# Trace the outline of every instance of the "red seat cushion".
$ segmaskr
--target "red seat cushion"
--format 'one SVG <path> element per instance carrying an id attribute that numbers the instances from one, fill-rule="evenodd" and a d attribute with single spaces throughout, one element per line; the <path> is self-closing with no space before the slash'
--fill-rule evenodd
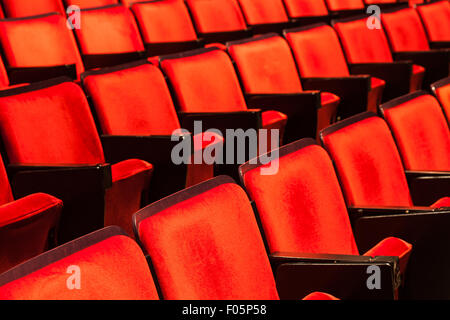
<path id="1" fill-rule="evenodd" d="M 188 112 L 223 112 L 244 111 L 248 109 L 233 65 L 227 53 L 219 49 L 209 48 L 198 52 L 198 54 L 191 54 L 183 55 L 178 58 L 165 59 L 161 61 L 161 67 L 169 79 L 171 83 L 181 111 Z M 220 78 L 221 82 L 216 80 Z"/>
<path id="2" fill-rule="evenodd" d="M 116 4 L 120 3 L 119 2 L 119 0 L 64 0 L 67 6 L 73 5 L 77 5 L 78 6 L 82 9 L 90 8 L 99 7 Z"/>
<path id="3" fill-rule="evenodd" d="M 425 68 L 419 65 L 413 64 L 413 74 L 420 74 L 425 72 Z"/>
<path id="4" fill-rule="evenodd" d="M 439 85 L 433 84 L 433 89 L 435 93 L 435 94 L 442 106 L 445 114 L 447 118 L 447 120 L 450 120 L 450 77 L 442 80 L 442 84 Z"/>
<path id="5" fill-rule="evenodd" d="M 413 205 L 400 156 L 389 128 L 383 119 L 367 114 L 362 114 L 349 119 L 323 131 L 322 135 L 323 143 L 334 162 L 346 197 L 347 205 L 352 206 L 392 206 L 409 207 Z"/>
<path id="6" fill-rule="evenodd" d="M 356 10 L 360 10 L 364 9 L 364 4 L 363 0 L 325 0 L 327 4 L 328 9 L 331 11 Z"/>
<path id="7" fill-rule="evenodd" d="M 383 27 L 389 39 L 392 46 L 392 50 L 395 52 L 408 51 L 426 51 L 430 49 L 425 31 L 417 11 L 413 8 L 407 8 L 393 12 L 382 13 L 382 17 Z"/>
<path id="8" fill-rule="evenodd" d="M 157 67 L 146 63 L 135 63 L 124 66 L 85 74 L 83 78 L 83 82 L 85 89 L 91 98 L 103 133 L 109 135 L 171 135 L 173 131 L 181 127 L 172 100 L 169 89 L 162 73 Z"/>
<path id="9" fill-rule="evenodd" d="M 187 0 L 186 2 L 189 7 L 197 29 L 199 33 L 208 33 L 223 32 L 245 30 L 247 26 L 237 0 L 210 1 L 198 0 Z"/>
<path id="10" fill-rule="evenodd" d="M 373 89 L 378 88 L 384 86 L 385 86 L 386 82 L 383 80 L 375 77 L 371 77 L 371 88 Z"/>
<path id="11" fill-rule="evenodd" d="M 409 243 L 398 238 L 390 237 L 383 240 L 376 245 L 363 255 L 372 257 L 379 256 L 395 256 L 399 257 L 400 273 L 404 274 L 406 269 L 410 254 L 412 250 L 413 246 Z"/>
<path id="12" fill-rule="evenodd" d="M 5 300 L 140 300 L 157 300 L 158 296 L 147 262 L 139 246 L 131 239 L 115 228 L 106 228 L 60 247 L 35 258 L 4 274 L 0 278 L 0 299 Z M 81 290 L 69 290 L 68 285 L 71 274 L 68 270 L 70 266 L 79 267 L 81 284 Z"/>
<path id="13" fill-rule="evenodd" d="M 135 3 L 130 7 L 135 16 L 142 34 L 143 39 L 145 43 L 165 43 L 170 42 L 193 41 L 197 39 L 195 30 L 190 18 L 189 13 L 183 1 L 175 0 L 167 0 L 165 1 L 158 1 Z"/>
<path id="14" fill-rule="evenodd" d="M 327 104 L 332 104 L 340 101 L 340 98 L 336 95 L 332 93 L 326 92 L 321 92 L 321 102 L 322 106 L 329 105 Z"/>

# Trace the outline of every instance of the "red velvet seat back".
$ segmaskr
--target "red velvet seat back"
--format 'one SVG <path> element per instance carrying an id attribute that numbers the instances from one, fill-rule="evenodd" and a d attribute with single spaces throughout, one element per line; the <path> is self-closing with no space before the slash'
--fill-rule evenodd
<path id="1" fill-rule="evenodd" d="M 329 153 L 335 165 L 344 193 L 348 206 L 392 206 L 411 207 L 412 203 L 401 159 L 390 131 L 384 120 L 370 113 L 364 113 L 343 121 L 323 130 L 321 134 L 323 144 Z"/>
<path id="2" fill-rule="evenodd" d="M 117 227 L 109 227 L 80 238 L 30 260 L 5 273 L 0 276 L 0 299 L 5 300 L 158 300 L 158 295 L 144 255 L 138 245 Z M 80 278 L 80 289 L 72 288 L 77 283 L 75 278 L 78 274 Z"/>
<path id="3" fill-rule="evenodd" d="M 168 0 L 166 1 L 160 1 L 140 3 L 133 4 L 131 8 L 135 16 L 142 34 L 143 39 L 145 43 L 160 43 L 171 42 L 192 41 L 198 39 L 187 9 L 183 1 L 175 0 Z"/>
<path id="4" fill-rule="evenodd" d="M 161 60 L 161 67 L 167 76 L 171 83 L 181 111 L 190 112 L 214 112 L 243 111 L 247 109 L 244 97 L 240 87 L 239 81 L 230 58 L 224 51 L 213 48 L 190 51 L 183 54 L 168 56 Z"/>
<path id="5" fill-rule="evenodd" d="M 427 37 L 420 18 L 415 9 L 411 8 L 407 8 L 382 14 L 382 23 L 390 42 L 394 52 L 409 51 L 425 51 L 430 49 Z"/>
<path id="6" fill-rule="evenodd" d="M 345 22 L 338 22 L 333 25 L 341 41 L 346 56 L 349 63 L 365 63 L 388 62 L 392 62 L 393 60 L 388 41 L 384 32 L 382 29 L 367 29 L 367 19 L 359 19 Z"/>
<path id="7" fill-rule="evenodd" d="M 249 25 L 265 24 L 272 23 L 281 23 L 288 22 L 289 19 L 285 10 L 282 0 L 267 0 L 263 1 L 257 0 L 239 0 L 239 2 L 246 20 Z"/>
<path id="8" fill-rule="evenodd" d="M 447 1 L 438 1 L 438 2 L 427 4 L 428 5 L 418 6 L 416 9 L 422 19 L 423 25 L 427 33 L 429 40 L 434 41 L 450 41 L 450 3 Z"/>
<path id="9" fill-rule="evenodd" d="M 324 0 L 284 0 L 285 7 L 289 17 L 294 18 L 307 17 L 324 16 L 328 15 L 328 11 Z"/>
<path id="10" fill-rule="evenodd" d="M 64 0 L 67 6 L 73 5 L 77 5 L 78 6 L 82 9 L 90 8 L 99 7 L 116 4 L 120 3 L 119 2 L 119 0 Z"/>
<path id="11" fill-rule="evenodd" d="M 448 121 L 450 121 L 450 77 L 445 79 L 444 79 L 434 84 L 432 84 L 432 88 L 441 105 L 446 116 Z"/>
<path id="12" fill-rule="evenodd" d="M 359 255 L 354 239 L 346 206 L 331 160 L 325 150 L 319 146 L 311 139 L 304 139 L 281 148 L 279 158 L 272 161 L 278 161 L 278 173 L 271 175 L 262 175 L 260 171 L 271 164 L 258 166 L 247 163 L 240 168 L 246 190 L 255 202 L 268 244 L 271 252 L 333 253 L 340 254 Z"/>
<path id="13" fill-rule="evenodd" d="M 168 197 L 138 212 L 134 217 L 136 229 L 140 240 L 150 257 L 164 299 L 210 300 L 263 299 L 263 300 L 278 299 L 275 283 L 269 262 L 250 202 L 244 190 L 227 177 L 221 176 Z"/>
<path id="14" fill-rule="evenodd" d="M 424 92 L 420 92 L 407 95 L 399 98 L 382 105 L 383 114 L 392 131 L 404 163 L 405 169 L 416 171 L 450 171 L 450 131 L 446 119 L 438 102 L 434 97 Z"/>
<path id="15" fill-rule="evenodd" d="M 0 58 L 0 90 L 8 87 L 10 83 L 9 80 L 7 72 L 5 66 L 3 62 L 3 59 Z"/>
<path id="16" fill-rule="evenodd" d="M 187 0 L 186 2 L 189 7 L 191 13 L 197 29 L 201 33 L 209 33 L 244 30 L 247 28 L 246 23 L 238 3 L 237 0 L 223 0 L 219 1 L 213 0 Z"/>
<path id="17" fill-rule="evenodd" d="M 254 94 L 259 93 L 297 93 L 303 91 L 295 62 L 288 44 L 285 39 L 275 34 L 274 33 L 250 39 L 232 42 L 228 44 L 228 52 L 237 65 L 242 81 L 246 93 Z"/>
<path id="18" fill-rule="evenodd" d="M 374 4 L 393 4 L 399 1 L 395 0 L 364 0 L 365 4 L 369 4 L 367 5 Z"/>
<path id="19" fill-rule="evenodd" d="M 93 118 L 90 112 L 89 106 L 83 92 L 79 86 L 71 82 L 60 82 L 64 80 L 56 79 L 26 87 L 9 90 L 0 94 L 0 130 L 10 162 L 17 164 L 93 164 L 104 163 L 103 151 Z"/>
<path id="20" fill-rule="evenodd" d="M 334 11 L 353 10 L 360 10 L 364 9 L 364 4 L 363 0 L 325 0 L 330 11 Z"/>
<path id="21" fill-rule="evenodd" d="M 56 14 L 49 14 L 25 19 L 9 20 L 0 21 L 0 40 L 4 53 L 6 59 L 5 63 L 13 67 L 43 67 L 70 64 L 76 64 L 78 74 L 84 71 L 84 69 L 74 36 L 73 37 L 72 31 L 67 28 L 66 20 L 62 15 Z"/>
<path id="22" fill-rule="evenodd" d="M 127 8 L 121 5 L 111 5 L 106 7 L 90 9 L 85 9 L 81 11 L 81 28 L 75 30 L 82 54 L 106 54 L 123 53 L 140 51 L 144 51 L 144 46 L 134 19 L 132 15 Z"/>
<path id="23" fill-rule="evenodd" d="M 171 135 L 173 131 L 181 127 L 164 77 L 158 68 L 148 63 L 142 62 L 86 73 L 83 77 L 83 83 L 87 93 L 92 99 L 103 134 L 112 135 Z"/>
<path id="24" fill-rule="evenodd" d="M 334 30 L 328 24 L 307 29 L 299 30 L 293 30 L 285 33 L 285 36 L 292 50 L 302 77 L 344 77 L 349 76 L 349 72 L 345 58 L 338 38 Z"/>
<path id="25" fill-rule="evenodd" d="M 5 12 L 6 17 L 25 17 L 43 14 L 46 14 L 52 12 L 57 12 L 63 14 L 65 13 L 64 7 L 61 0 L 6 0 L 2 0 L 3 8 Z"/>

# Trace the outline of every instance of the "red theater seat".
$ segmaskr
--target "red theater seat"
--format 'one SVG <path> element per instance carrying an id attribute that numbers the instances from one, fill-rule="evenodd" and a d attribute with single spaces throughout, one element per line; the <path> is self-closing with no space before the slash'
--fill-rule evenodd
<path id="1" fill-rule="evenodd" d="M 193 133 L 194 121 L 202 120 L 203 130 L 212 129 L 217 129 L 225 135 L 227 129 L 241 130 L 254 129 L 267 129 L 269 138 L 266 145 L 266 150 L 270 149 L 276 145 L 270 138 L 275 131 L 270 130 L 277 129 L 281 142 L 288 117 L 282 113 L 274 111 L 265 105 L 263 113 L 260 109 L 248 109 L 239 81 L 231 60 L 227 54 L 218 48 L 210 48 L 196 50 L 169 56 L 161 57 L 160 64 L 172 87 L 177 107 L 180 113 L 182 127 Z M 241 153 L 236 161 L 241 163 Z M 234 175 L 237 175 L 237 170 L 233 170 Z M 251 144 L 250 148 L 256 147 Z"/>
<path id="2" fill-rule="evenodd" d="M 119 2 L 119 0 L 64 0 L 65 3 L 67 7 L 72 5 L 76 5 L 80 7 L 82 9 L 90 8 L 99 7 L 116 4 L 120 3 Z"/>
<path id="3" fill-rule="evenodd" d="M 450 77 L 441 80 L 435 83 L 431 86 L 433 92 L 439 101 L 441 105 L 446 116 L 448 122 L 450 123 Z"/>
<path id="4" fill-rule="evenodd" d="M 353 233 L 344 198 L 330 158 L 324 149 L 316 144 L 313 139 L 303 139 L 280 148 L 278 156 L 268 163 L 263 163 L 262 159 L 256 164 L 246 163 L 240 167 L 241 178 L 250 197 L 255 203 L 270 253 L 281 252 L 298 252 L 312 254 L 326 254 L 337 255 L 337 261 L 340 255 L 348 255 L 339 259 L 352 261 L 352 256 L 360 255 Z M 394 256 L 399 258 L 400 271 L 404 277 L 412 245 L 398 238 L 390 237 L 381 241 L 368 251 L 364 256 Z M 275 174 L 266 174 L 262 171 L 274 165 L 279 169 Z M 344 298 L 345 292 L 331 292 Z"/>
<path id="5" fill-rule="evenodd" d="M 20 88 L 0 92 L 0 129 L 9 162 L 13 166 L 20 193 L 41 191 L 50 193 L 62 199 L 66 205 L 61 220 L 60 243 L 108 225 L 118 225 L 131 232 L 130 216 L 140 208 L 141 198 L 148 186 L 152 170 L 152 164 L 139 160 L 128 160 L 109 166 L 105 161 L 102 147 L 88 103 L 80 87 L 64 78 L 60 78 Z"/>
<path id="6" fill-rule="evenodd" d="M 26 17 L 49 13 L 53 12 L 57 12 L 61 14 L 65 14 L 64 7 L 61 0 L 2 0 L 3 9 L 4 9 L 6 17 L 11 18 Z"/>
<path id="7" fill-rule="evenodd" d="M 20 19 L 0 20 L 0 41 L 4 54 L 6 66 L 10 69 L 10 75 L 11 81 L 18 83 L 23 82 L 32 82 L 43 80 L 62 75 L 67 75 L 75 79 L 84 69 L 83 64 L 79 53 L 75 39 L 71 31 L 66 25 L 66 21 L 65 17 L 59 14 L 50 14 Z"/>
<path id="8" fill-rule="evenodd" d="M 272 104 L 275 109 L 287 115 L 289 119 L 285 130 L 285 141 L 291 142 L 306 137 L 316 137 L 317 132 L 334 122 L 340 98 L 330 93 L 321 93 L 317 91 L 304 92 L 302 86 L 295 62 L 288 44 L 285 39 L 276 34 L 272 33 L 256 37 L 227 43 L 228 51 L 235 63 L 241 78 L 248 106 L 256 108 Z"/>
<path id="9" fill-rule="evenodd" d="M 52 196 L 42 193 L 31 194 L 15 201 L 13 195 L 5 169 L 0 159 L 0 178 L 1 182 L 0 195 L 0 273 L 5 271 L 12 267 L 43 252 L 51 247 L 55 245 L 54 238 L 58 221 L 62 207 L 62 201 Z"/>
<path id="10" fill-rule="evenodd" d="M 73 241 L 28 261 L 5 273 L 0 275 L 0 300 L 158 300 L 158 295 L 145 257 L 138 245 L 131 239 L 119 227 L 108 227 Z"/>
<path id="11" fill-rule="evenodd" d="M 279 298 L 272 271 L 250 202 L 244 190 L 228 177 L 221 176 L 168 197 L 136 213 L 133 219 L 137 236 L 148 254 L 161 290 L 162 298 L 170 300 L 224 300 L 251 300 L 255 299 L 275 300 Z M 304 285 L 297 288 L 298 298 L 303 298 L 312 286 Z"/>
<path id="12" fill-rule="evenodd" d="M 427 34 L 430 45 L 433 48 L 446 47 L 450 47 L 449 43 L 450 41 L 450 3 L 447 1 L 438 1 L 436 2 L 420 6 L 419 5 L 416 9 L 421 18 L 424 27 Z"/>
<path id="13" fill-rule="evenodd" d="M 169 0 L 165 1 L 151 1 L 132 4 L 131 9 L 135 16 L 138 23 L 147 52 L 149 56 L 161 55 L 173 53 L 197 48 L 202 46 L 202 42 L 197 39 L 197 36 L 188 11 L 183 1 L 177 0 Z"/>
<path id="14" fill-rule="evenodd" d="M 193 158 L 188 166 L 174 164 L 170 157 L 173 149 L 178 142 L 171 141 L 176 131 L 180 129 L 180 125 L 175 108 L 162 72 L 157 68 L 144 60 L 126 65 L 87 72 L 82 75 L 83 84 L 88 95 L 92 100 L 103 135 L 102 140 L 107 160 L 112 163 L 130 158 L 137 158 L 145 160 L 153 164 L 155 168 L 152 179 L 152 199 L 156 200 L 194 184 L 213 177 L 214 165 L 203 163 L 193 164 Z M 201 153 L 206 146 L 212 147 L 212 144 L 219 144 L 223 141 L 222 137 L 215 135 L 209 144 L 206 140 L 204 146 L 200 143 L 204 134 L 200 133 L 193 137 L 189 134 L 179 132 L 180 139 L 193 139 L 197 145 L 193 146 L 196 151 Z"/>
<path id="15" fill-rule="evenodd" d="M 423 91 L 410 94 L 396 99 L 384 104 L 380 108 L 381 112 L 392 131 L 395 139 L 406 170 L 421 171 L 450 171 L 450 131 L 447 122 L 437 99 Z"/>
<path id="16" fill-rule="evenodd" d="M 328 10 L 324 0 L 283 0 L 289 18 L 297 22 L 307 23 L 311 23 L 321 21 L 328 21 Z"/>
<path id="17" fill-rule="evenodd" d="M 426 205 L 430 206 L 441 197 L 448 196 L 448 188 L 441 190 L 436 187 L 412 198 L 410 186 L 414 186 L 414 181 L 421 179 L 414 176 L 414 171 L 405 172 L 400 156 L 388 126 L 383 120 L 372 113 L 364 113 L 343 121 L 323 130 L 321 134 L 322 141 L 334 162 L 341 182 L 348 206 L 372 206 L 411 207 L 415 205 L 422 206 Z M 430 176 L 426 179 L 433 180 L 436 184 L 440 183 L 439 178 Z M 421 176 L 428 176 L 424 172 Z"/>
<path id="18" fill-rule="evenodd" d="M 416 10 L 412 8 L 404 8 L 389 12 L 384 12 L 381 19 L 383 26 L 390 43 L 395 60 L 410 60 L 419 65 L 423 66 L 426 70 L 424 80 L 424 87 L 428 88 L 433 82 L 449 76 L 450 64 L 450 51 L 446 50 L 431 50 L 428 41 L 425 31 L 420 18 Z M 450 48 L 450 41 L 447 47 Z"/>
<path id="19" fill-rule="evenodd" d="M 282 0 L 267 0 L 263 1 L 257 0 L 238 0 L 244 16 L 248 25 L 251 27 L 254 33 L 281 32 L 284 28 L 289 26 L 289 18 L 287 14 Z"/>
<path id="20" fill-rule="evenodd" d="M 127 8 L 121 5 L 111 5 L 106 7 L 86 9 L 81 10 L 81 29 L 75 29 L 75 33 L 77 37 L 84 63 L 87 69 L 116 65 L 139 59 L 144 51 L 144 45 L 141 39 L 138 28 L 132 15 Z"/>
<path id="21" fill-rule="evenodd" d="M 328 9 L 330 13 L 330 14 L 334 15 L 345 16 L 354 14 L 359 13 L 363 13 L 365 8 L 365 4 L 364 4 L 363 0 L 325 0 Z"/>
<path id="22" fill-rule="evenodd" d="M 351 76 L 338 38 L 335 32 L 330 26 L 324 24 L 306 28 L 285 30 L 285 36 L 292 50 L 298 66 L 301 77 L 305 86 L 310 85 L 309 89 L 313 88 L 330 91 L 336 94 L 341 98 L 340 113 L 343 117 L 356 114 L 365 110 L 376 111 L 378 106 L 381 102 L 383 92 L 385 85 L 385 81 L 377 78 L 363 75 Z M 333 52 L 332 57 L 327 53 L 331 51 Z"/>
<path id="23" fill-rule="evenodd" d="M 187 0 L 186 3 L 191 13 L 198 35 L 208 43 L 215 42 L 222 43 L 233 40 L 250 36 L 250 32 L 247 27 L 245 20 L 238 3 L 237 0 L 224 0 L 220 1 L 210 0 Z"/>
<path id="24" fill-rule="evenodd" d="M 382 29 L 368 29 L 366 18 L 355 17 L 357 18 L 351 19 L 333 21 L 333 25 L 339 37 L 352 74 L 369 74 L 375 77 L 382 79 L 387 82 L 384 95 L 384 100 L 387 101 L 410 92 L 418 90 L 422 87 L 422 81 L 425 73 L 425 69 L 418 65 L 413 65 L 408 61 L 398 61 L 394 62 L 386 36 Z"/>

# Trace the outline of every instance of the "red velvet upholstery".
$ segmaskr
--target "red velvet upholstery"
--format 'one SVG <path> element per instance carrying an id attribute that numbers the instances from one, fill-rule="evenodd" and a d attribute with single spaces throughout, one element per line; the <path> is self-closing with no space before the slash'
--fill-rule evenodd
<path id="1" fill-rule="evenodd" d="M 268 175 L 262 174 L 262 170 L 274 164 L 272 163 L 261 166 L 246 164 L 240 168 L 245 187 L 251 199 L 255 202 L 270 253 L 281 252 L 292 252 L 330 254 L 359 255 L 343 195 L 330 158 L 324 149 L 316 144 L 313 139 L 304 139 L 280 148 L 280 157 L 276 159 L 279 170 L 276 174 Z M 369 252 L 380 256 L 398 256 L 407 258 L 404 262 L 406 267 L 408 255 L 411 250 L 411 245 L 397 238 L 391 238 L 385 240 Z"/>
<path id="2" fill-rule="evenodd" d="M 298 66 L 301 77 L 349 77 L 350 73 L 338 38 L 333 28 L 327 25 L 324 25 L 302 31 L 285 32 L 285 36 L 292 50 Z M 381 100 L 386 81 L 377 78 L 371 77 L 372 90 L 369 92 L 367 109 L 371 111 L 375 111 Z M 333 55 L 328 54 L 331 51 Z"/>
<path id="3" fill-rule="evenodd" d="M 32 259 L 0 276 L 0 299 L 5 300 L 158 300 L 158 295 L 144 255 L 138 245 L 117 227 L 109 227 L 85 236 Z M 79 267 L 80 289 L 68 289 L 77 282 L 70 278 L 78 275 L 72 271 L 71 266 Z"/>
<path id="4" fill-rule="evenodd" d="M 143 39 L 145 43 L 161 43 L 189 41 L 197 40 L 197 36 L 195 31 L 187 9 L 183 1 L 175 0 L 169 0 L 165 1 L 160 1 L 140 3 L 133 4 L 131 8 L 137 20 Z"/>
<path id="5" fill-rule="evenodd" d="M 244 97 L 240 88 L 240 84 L 231 61 L 227 54 L 221 50 L 211 48 L 211 49 L 199 51 L 199 54 L 187 55 L 179 58 L 165 59 L 161 61 L 161 67 L 172 84 L 181 111 L 190 112 L 216 112 L 239 111 L 246 110 L 246 105 Z"/>
<path id="6" fill-rule="evenodd" d="M 52 12 L 57 12 L 63 14 L 65 13 L 64 7 L 61 0 L 56 0 L 2 0 L 3 9 L 4 9 L 6 17 L 25 17 L 37 15 L 44 14 Z"/>
<path id="7" fill-rule="evenodd" d="M 74 29 L 80 46 L 81 53 L 85 55 L 92 54 L 112 54 L 144 51 L 144 46 L 140 37 L 139 31 L 134 20 L 132 15 L 127 8 L 121 5 L 115 5 L 100 8 L 88 9 L 81 11 L 81 29 Z"/>
<path id="8" fill-rule="evenodd" d="M 331 301 L 335 300 L 339 300 L 339 299 L 331 295 L 325 293 L 319 292 L 315 292 L 310 294 L 304 298 L 302 299 L 308 301 L 308 300 L 313 301 L 327 301 L 327 300 Z"/>
<path id="9" fill-rule="evenodd" d="M 288 15 L 291 18 L 314 17 L 321 16 L 328 16 L 328 11 L 324 0 L 284 0 L 284 4 Z"/>
<path id="10" fill-rule="evenodd" d="M 21 164 L 88 164 L 93 165 L 105 162 L 102 147 L 86 97 L 79 86 L 70 82 L 50 82 L 40 83 L 22 90 L 26 92 L 0 97 L 0 132 L 3 139 L 10 163 Z M 139 181 L 135 183 L 133 191 L 133 199 L 115 198 L 122 199 L 122 208 L 128 208 L 119 212 L 129 223 L 120 226 L 131 232 L 131 224 L 129 219 L 139 206 L 141 200 L 140 196 L 148 182 L 152 171 L 152 165 L 140 160 L 133 160 L 132 162 L 120 163 L 112 165 L 113 183 L 126 179 Z M 114 184 L 111 193 L 118 188 Z M 105 212 L 105 217 L 109 217 L 109 213 Z M 122 194 L 126 194 L 124 189 Z"/>
<path id="11" fill-rule="evenodd" d="M 224 112 L 243 111 L 247 110 L 245 99 L 240 86 L 239 81 L 232 63 L 229 56 L 222 50 L 215 48 L 211 48 L 189 53 L 183 56 L 172 57 L 161 60 L 161 66 L 171 83 L 181 111 L 188 112 Z M 268 129 L 277 129 L 281 131 L 280 136 L 282 140 L 282 134 L 287 120 L 285 115 L 279 112 L 269 111 L 262 112 L 263 128 Z M 272 136 L 269 132 L 268 137 Z"/>
<path id="12" fill-rule="evenodd" d="M 363 0 L 325 0 L 327 4 L 328 9 L 331 11 L 335 11 L 354 10 L 363 10 L 364 8 L 364 4 Z"/>
<path id="13" fill-rule="evenodd" d="M 346 22 L 339 22 L 334 25 L 334 27 L 340 39 L 348 62 L 351 63 L 366 63 L 389 62 L 393 62 L 393 58 L 390 49 L 388 41 L 384 32 L 382 29 L 375 29 L 369 30 L 367 27 L 367 19 L 360 19 Z M 414 64 L 411 78 L 410 89 L 411 92 L 418 90 L 421 86 L 425 71 L 423 67 Z"/>
<path id="14" fill-rule="evenodd" d="M 41 193 L 29 195 L 23 198 L 14 201 L 7 174 L 1 159 L 0 160 L 0 273 L 26 260 L 43 252 L 48 248 L 49 242 L 49 235 L 56 227 L 60 214 L 62 206 L 62 201 L 52 196 Z"/>
<path id="15" fill-rule="evenodd" d="M 407 8 L 393 12 L 383 13 L 382 18 L 383 27 L 389 39 L 393 52 L 410 51 L 425 51 L 430 49 L 427 37 L 420 18 L 415 9 L 411 8 Z"/>
<path id="16" fill-rule="evenodd" d="M 100 7 L 119 3 L 119 0 L 64 0 L 65 4 L 68 6 L 72 5 L 76 5 L 83 9 L 89 8 Z"/>
<path id="17" fill-rule="evenodd" d="M 240 4 L 243 13 L 247 22 L 247 24 L 252 25 L 264 24 L 275 23 L 284 23 L 289 21 L 288 17 L 283 4 L 282 0 L 267 0 L 263 1 L 257 0 L 238 0 Z"/>
<path id="18" fill-rule="evenodd" d="M 223 0 L 219 1 L 211 0 L 187 0 L 186 2 L 189 7 L 194 23 L 195 21 L 196 28 L 199 33 L 208 33 L 221 32 L 245 30 L 247 28 L 246 23 L 238 3 L 237 0 Z"/>
<path id="19" fill-rule="evenodd" d="M 335 125 L 336 131 L 332 131 L 325 129 L 322 133 L 323 144 L 328 151 L 335 164 L 346 199 L 348 206 L 392 206 L 409 207 L 413 205 L 406 180 L 402 163 L 393 138 L 387 125 L 382 119 L 375 116 L 366 117 L 356 116 Z"/>
<path id="20" fill-rule="evenodd" d="M 446 207 L 450 207 L 450 197 L 445 197 L 440 199 L 430 206 L 433 208 L 439 208 Z"/>
<path id="21" fill-rule="evenodd" d="M 450 171 L 450 131 L 446 119 L 438 102 L 434 97 L 424 93 L 412 94 L 396 99 L 382 106 L 383 114 L 386 121 L 391 129 L 395 139 L 406 170 L 419 171 Z"/>
<path id="22" fill-rule="evenodd" d="M 88 75 L 82 80 L 87 93 L 92 99 L 98 118 L 103 133 L 109 135 L 171 135 L 173 131 L 181 127 L 164 77 L 158 68 L 149 64 L 142 64 L 127 68 L 123 68 L 103 73 Z"/>
<path id="23" fill-rule="evenodd" d="M 5 63 L 12 67 L 43 67 L 70 64 L 76 64 L 78 74 L 85 71 L 78 51 L 76 42 L 72 33 L 66 26 L 66 20 L 62 15 L 56 14 L 50 14 L 48 15 L 16 20 L 6 20 L 0 21 L 0 40 L 4 53 L 6 59 Z"/>
<path id="24" fill-rule="evenodd" d="M 427 4 L 428 5 L 418 6 L 416 9 L 420 16 L 427 34 L 430 41 L 450 41 L 450 3 L 447 1 L 438 1 L 438 2 Z"/>
<path id="25" fill-rule="evenodd" d="M 0 205 L 0 273 L 5 271 L 13 267 L 26 260 L 38 255 L 48 249 L 50 233 L 55 231 L 58 222 L 62 207 L 62 201 L 47 194 L 40 193 L 36 193 L 6 204 Z"/>
<path id="26" fill-rule="evenodd" d="M 434 92 L 442 107 L 448 121 L 450 121 L 450 77 L 442 80 L 443 84 L 438 86 L 434 83 L 432 86 Z"/>
<path id="27" fill-rule="evenodd" d="M 222 176 L 178 193 L 162 200 L 142 210 L 135 215 L 134 220 L 139 238 L 150 257 L 164 299 L 180 299 L 195 300 L 200 299 L 227 300 L 243 299 L 247 300 L 260 299 L 267 300 L 278 299 L 274 278 L 259 230 L 249 201 L 245 192 L 229 178 Z"/>
<path id="28" fill-rule="evenodd" d="M 322 142 L 329 153 L 335 165 L 344 194 L 348 206 L 362 207 L 366 206 L 385 207 L 409 207 L 413 205 L 402 162 L 393 137 L 385 121 L 371 113 L 364 113 L 350 118 L 325 129 L 321 133 Z"/>
<path id="29" fill-rule="evenodd" d="M 295 62 L 288 44 L 282 37 L 273 34 L 254 38 L 247 41 L 240 41 L 229 43 L 228 48 L 228 52 L 236 64 L 240 74 L 244 90 L 248 94 L 274 94 L 299 93 L 303 91 Z M 335 95 L 324 92 L 322 95 L 322 106 L 318 120 L 318 130 L 319 130 L 330 124 L 336 112 L 340 99 Z M 321 114 L 329 113 L 328 118 Z"/>
<path id="30" fill-rule="evenodd" d="M 393 4 L 399 1 L 395 0 L 364 0 L 364 3 L 369 5 L 372 4 Z"/>

